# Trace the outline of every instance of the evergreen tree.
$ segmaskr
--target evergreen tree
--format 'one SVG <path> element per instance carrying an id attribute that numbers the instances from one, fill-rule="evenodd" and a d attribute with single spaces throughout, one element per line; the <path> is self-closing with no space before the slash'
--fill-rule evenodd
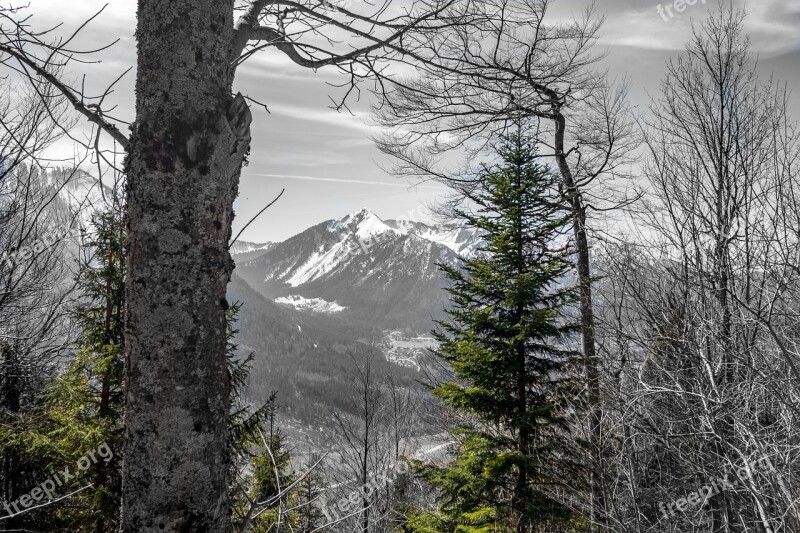
<path id="1" fill-rule="evenodd" d="M 124 306 L 125 240 L 124 217 L 121 209 L 113 209 L 97 214 L 93 220 L 94 232 L 86 246 L 93 257 L 81 264 L 78 280 L 78 287 L 83 297 L 76 311 L 80 332 L 76 359 L 59 381 L 49 401 L 51 414 L 63 408 L 77 425 L 71 428 L 66 420 L 63 432 L 57 429 L 50 434 L 64 445 L 83 430 L 82 446 L 72 452 L 80 458 L 104 445 L 114 454 L 111 458 L 96 461 L 86 479 L 94 485 L 82 496 L 91 501 L 90 509 L 80 521 L 86 525 L 86 530 L 99 533 L 117 530 L 121 491 L 122 429 L 124 406 L 123 382 L 125 373 L 124 356 Z"/>
<path id="2" fill-rule="evenodd" d="M 242 358 L 238 351 L 238 345 L 233 341 L 238 332 L 235 328 L 238 315 L 241 309 L 241 303 L 237 302 L 228 308 L 226 317 L 227 323 L 227 341 L 226 358 L 228 382 L 228 402 L 229 406 L 228 425 L 228 452 L 233 459 L 232 464 L 234 469 L 238 468 L 237 464 L 243 459 L 251 458 L 250 448 L 260 443 L 260 432 L 266 421 L 270 409 L 274 408 L 276 396 L 274 392 L 266 402 L 259 408 L 251 411 L 251 405 L 243 399 L 254 355 L 252 352 Z"/>
<path id="3" fill-rule="evenodd" d="M 124 224 L 121 209 L 111 209 L 93 216 L 92 229 L 84 245 L 85 256 L 79 267 L 76 285 L 80 293 L 74 315 L 80 327 L 75 356 L 64 372 L 54 380 L 28 416 L 18 419 L 12 428 L 13 436 L 4 436 L 3 440 L 17 444 L 47 476 L 67 468 L 74 476 L 59 483 L 56 491 L 45 499 L 62 497 L 82 488 L 69 498 L 30 513 L 34 523 L 51 531 L 81 531 L 103 533 L 117 530 L 121 489 L 120 472 L 124 399 L 122 389 L 124 373 L 123 346 L 124 274 Z"/>
<path id="4" fill-rule="evenodd" d="M 253 459 L 253 493 L 257 502 L 268 502 L 266 506 L 267 510 L 260 513 L 259 519 L 252 531 L 259 533 L 265 533 L 271 530 L 281 530 L 280 524 L 292 523 L 294 517 L 286 510 L 293 507 L 287 503 L 293 499 L 288 491 L 297 480 L 291 464 L 291 456 L 287 448 L 285 435 L 276 425 L 277 406 L 274 396 L 267 409 L 268 432 L 262 435 L 262 445 L 258 448 L 258 452 Z"/>
<path id="5" fill-rule="evenodd" d="M 448 467 L 421 466 L 422 475 L 442 492 L 438 513 L 415 513 L 406 527 L 409 532 L 521 532 L 569 530 L 576 516 L 550 496 L 557 483 L 546 464 L 559 464 L 566 454 L 563 446 L 568 430 L 565 418 L 569 397 L 576 393 L 578 354 L 564 347 L 577 327 L 566 311 L 577 299 L 576 287 L 564 286 L 572 267 L 573 249 L 567 238 L 570 220 L 557 187 L 557 178 L 544 166 L 538 163 L 534 147 L 521 131 L 508 135 L 496 149 L 500 165 L 484 166 L 474 188 L 463 191 L 472 208 L 455 211 L 467 227 L 479 229 L 485 240 L 477 256 L 456 267 L 440 265 L 450 282 L 451 309 L 434 334 L 440 346 L 434 353 L 449 364 L 455 378 L 433 387 L 433 394 L 472 421 L 455 432 L 461 437 L 456 459 Z"/>

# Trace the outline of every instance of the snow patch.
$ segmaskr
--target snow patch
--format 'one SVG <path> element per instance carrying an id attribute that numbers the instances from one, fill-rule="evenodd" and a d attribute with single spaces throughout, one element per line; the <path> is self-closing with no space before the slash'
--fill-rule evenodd
<path id="1" fill-rule="evenodd" d="M 269 248 L 273 246 L 273 243 L 268 242 L 266 243 L 257 243 L 245 241 L 235 241 L 229 250 L 232 255 L 247 253 L 259 250 L 264 250 Z"/>
<path id="2" fill-rule="evenodd" d="M 339 312 L 347 308 L 337 304 L 336 302 L 329 302 L 319 298 L 307 298 L 297 295 L 288 295 L 290 296 L 279 297 L 274 300 L 276 303 L 289 305 L 300 311 L 308 311 L 331 314 Z"/>

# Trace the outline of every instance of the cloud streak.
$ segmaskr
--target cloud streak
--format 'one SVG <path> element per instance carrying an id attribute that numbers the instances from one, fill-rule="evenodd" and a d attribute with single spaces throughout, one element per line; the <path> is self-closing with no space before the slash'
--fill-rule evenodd
<path id="1" fill-rule="evenodd" d="M 366 185 L 394 187 L 400 187 L 408 189 L 435 189 L 443 191 L 449 190 L 443 186 L 418 184 L 420 185 L 411 185 L 399 183 L 359 180 L 339 178 L 331 178 L 312 176 L 295 175 L 243 172 L 241 176 L 248 177 L 266 177 L 297 180 L 312 181 L 317 181 Z"/>

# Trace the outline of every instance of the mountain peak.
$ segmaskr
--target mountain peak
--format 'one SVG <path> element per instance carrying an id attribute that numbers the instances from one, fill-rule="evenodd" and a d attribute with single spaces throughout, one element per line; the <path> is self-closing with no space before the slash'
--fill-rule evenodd
<path id="1" fill-rule="evenodd" d="M 328 230 L 333 233 L 339 233 L 343 231 L 349 234 L 354 234 L 360 238 L 368 238 L 374 235 L 389 232 L 394 232 L 398 231 L 389 226 L 381 219 L 370 210 L 366 208 L 362 208 L 341 218 L 331 221 L 328 226 Z"/>
<path id="2" fill-rule="evenodd" d="M 369 217 L 376 216 L 371 210 L 365 207 L 364 207 L 348 216 L 359 218 L 365 218 Z"/>
<path id="3" fill-rule="evenodd" d="M 365 222 L 375 220 L 383 222 L 377 215 L 367 208 L 361 208 L 360 210 L 356 211 L 345 216 L 336 221 L 342 221 L 346 224 L 350 224 L 355 223 L 360 225 Z"/>

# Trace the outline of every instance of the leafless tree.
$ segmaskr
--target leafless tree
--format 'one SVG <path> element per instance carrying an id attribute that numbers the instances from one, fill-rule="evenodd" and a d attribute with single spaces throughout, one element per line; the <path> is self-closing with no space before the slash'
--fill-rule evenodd
<path id="1" fill-rule="evenodd" d="M 787 228 L 794 207 L 786 199 L 798 161 L 797 137 L 787 115 L 786 94 L 776 84 L 759 80 L 743 27 L 744 14 L 724 7 L 696 28 L 684 55 L 668 63 L 660 97 L 643 124 L 649 157 L 645 171 L 650 190 L 634 214 L 643 231 L 629 244 L 610 247 L 604 261 L 607 275 L 603 290 L 603 346 L 610 369 L 608 390 L 617 391 L 617 401 L 608 404 L 617 437 L 617 494 L 613 511 L 615 529 L 622 531 L 757 531 L 764 532 L 793 531 L 799 528 L 796 491 L 798 442 L 796 438 L 798 383 L 793 374 L 794 355 L 780 348 L 793 342 L 794 328 L 786 328 L 788 306 L 797 285 L 785 255 L 794 231 Z M 713 484 L 715 490 L 689 505 L 673 503 Z"/>
<path id="2" fill-rule="evenodd" d="M 47 108 L 30 88 L 17 86 L 9 80 L 0 82 L 0 498 L 11 503 L 27 490 L 37 472 L 35 465 L 26 460 L 26 452 L 14 443 L 15 429 L 49 383 L 70 342 L 69 298 L 72 294 L 71 268 L 80 238 L 78 220 L 80 204 L 71 204 L 65 190 L 71 188 L 76 171 L 51 168 L 56 162 L 46 160 L 46 151 L 64 135 L 59 126 L 68 128 L 71 122 L 65 115 L 65 107 L 54 98 L 52 107 Z M 3 525 L 8 528 L 23 524 L 28 517 L 9 518 Z"/>
<path id="3" fill-rule="evenodd" d="M 336 442 L 333 452 L 342 459 L 340 464 L 329 467 L 333 475 L 334 488 L 326 492 L 326 501 L 337 502 L 357 494 L 361 503 L 345 512 L 337 511 L 342 522 L 332 524 L 336 531 L 358 531 L 365 533 L 392 531 L 393 491 L 395 483 L 403 478 L 403 472 L 397 471 L 411 449 L 411 438 L 415 430 L 416 410 L 419 400 L 415 392 L 401 386 L 376 347 L 365 345 L 363 349 L 348 354 L 352 366 L 351 401 L 347 409 L 331 411 L 336 429 L 333 436 Z"/>

